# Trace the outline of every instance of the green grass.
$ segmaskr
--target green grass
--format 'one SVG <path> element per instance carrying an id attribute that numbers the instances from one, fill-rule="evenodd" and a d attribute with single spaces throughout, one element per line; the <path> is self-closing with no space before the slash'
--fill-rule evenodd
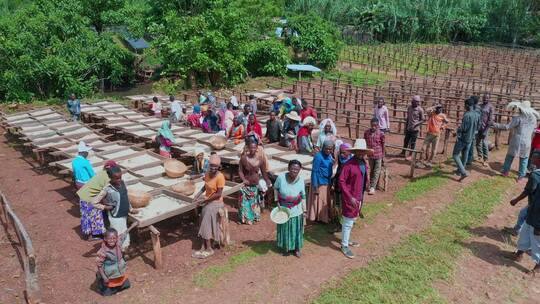
<path id="1" fill-rule="evenodd" d="M 257 257 L 265 254 L 274 248 L 274 243 L 269 241 L 254 244 L 248 249 L 240 252 L 229 257 L 226 263 L 222 265 L 211 266 L 194 275 L 194 283 L 200 287 L 212 287 L 217 281 L 221 277 L 225 274 L 234 271 L 239 266 L 247 263 Z"/>
<path id="2" fill-rule="evenodd" d="M 447 180 L 446 173 L 436 168 L 433 173 L 423 176 L 419 177 L 408 183 L 402 188 L 397 191 L 395 195 L 396 200 L 400 202 L 409 201 L 413 200 L 421 196 L 430 191 L 443 185 Z"/>
<path id="3" fill-rule="evenodd" d="M 389 203 L 385 202 L 377 202 L 373 203 L 369 203 L 365 204 L 362 208 L 362 212 L 365 218 L 363 220 L 365 223 L 370 224 L 373 222 L 377 215 L 381 214 L 384 211 L 389 207 Z"/>
<path id="4" fill-rule="evenodd" d="M 371 263 L 365 267 L 354 270 L 335 286 L 325 290 L 313 303 L 444 303 L 444 302 L 432 285 L 436 280 L 447 279 L 452 275 L 456 260 L 464 247 L 461 243 L 471 236 L 470 228 L 481 222 L 503 198 L 506 190 L 512 185 L 512 180 L 498 177 L 477 181 L 462 189 L 453 204 L 449 205 L 447 209 L 434 217 L 431 227 L 422 232 L 411 235 L 400 245 L 391 251 L 390 255 Z"/>
<path id="5" fill-rule="evenodd" d="M 361 86 L 367 85 L 369 86 L 383 84 L 387 80 L 387 76 L 384 74 L 380 74 L 361 69 L 356 69 L 351 71 L 337 71 L 323 72 L 322 75 L 325 79 L 334 80 L 340 79 L 343 81 L 351 81 L 352 85 Z"/>

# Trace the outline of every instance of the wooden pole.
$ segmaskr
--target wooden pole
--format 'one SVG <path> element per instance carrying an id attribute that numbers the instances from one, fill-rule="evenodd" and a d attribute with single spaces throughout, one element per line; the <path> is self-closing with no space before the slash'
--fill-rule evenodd
<path id="1" fill-rule="evenodd" d="M 161 269 L 163 264 L 162 258 L 161 247 L 159 237 L 160 233 L 154 226 L 150 225 L 149 228 L 151 235 L 154 257 L 154 267 L 157 269 Z"/>

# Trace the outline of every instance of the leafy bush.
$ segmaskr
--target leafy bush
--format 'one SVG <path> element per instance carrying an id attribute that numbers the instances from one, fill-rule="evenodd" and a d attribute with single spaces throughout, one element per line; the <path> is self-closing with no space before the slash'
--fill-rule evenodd
<path id="1" fill-rule="evenodd" d="M 20 8 L 12 14 L 0 18 L 0 79 L 0 99 L 28 101 L 33 98 L 65 97 L 71 93 L 82 95 L 90 94 L 102 79 L 110 84 L 117 85 L 130 81 L 133 77 L 131 66 L 134 56 L 113 42 L 109 34 L 100 35 L 91 29 L 89 19 L 82 15 L 83 8 L 79 3 L 65 0 L 56 2 L 40 1 Z"/>
<path id="2" fill-rule="evenodd" d="M 336 65 L 341 49 L 343 45 L 339 39 L 339 34 L 336 27 L 332 24 L 315 15 L 299 15 L 289 18 L 288 25 L 294 34 L 287 37 L 287 41 L 293 48 L 299 60 L 303 60 L 321 67 L 330 68 Z"/>
<path id="3" fill-rule="evenodd" d="M 246 58 L 246 67 L 252 76 L 284 76 L 287 70 L 286 66 L 290 61 L 288 51 L 284 44 L 278 40 L 274 39 L 267 40 L 262 40 L 254 42 L 248 47 L 248 52 Z"/>
<path id="4" fill-rule="evenodd" d="M 184 88 L 184 81 L 180 79 L 176 80 L 172 80 L 165 78 L 158 81 L 157 81 L 152 84 L 152 91 L 155 92 L 163 93 L 169 95 L 173 95 Z"/>

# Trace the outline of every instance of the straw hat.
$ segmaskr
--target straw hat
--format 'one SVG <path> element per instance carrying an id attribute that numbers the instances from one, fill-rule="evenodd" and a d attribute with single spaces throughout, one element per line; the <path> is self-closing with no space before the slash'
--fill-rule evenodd
<path id="1" fill-rule="evenodd" d="M 536 118 L 540 118 L 540 114 L 535 109 L 531 107 L 531 105 L 530 101 L 526 100 L 521 102 L 519 101 L 513 101 L 508 104 L 507 107 L 508 110 L 514 110 L 512 109 L 518 108 L 521 112 L 527 116 L 533 116 L 533 114 Z"/>
<path id="2" fill-rule="evenodd" d="M 285 116 L 291 120 L 297 121 L 300 122 L 301 120 L 301 118 L 296 111 L 291 111 L 291 112 L 285 115 Z"/>
<path id="3" fill-rule="evenodd" d="M 275 100 L 280 101 L 285 99 L 285 95 L 282 93 L 281 93 L 277 95 L 277 99 Z"/>
<path id="4" fill-rule="evenodd" d="M 84 152 L 88 152 L 92 150 L 92 147 L 85 145 L 87 144 L 83 141 L 80 141 L 78 145 L 78 152 L 80 153 Z"/>
<path id="5" fill-rule="evenodd" d="M 365 139 L 357 139 L 354 144 L 355 145 L 347 150 L 352 151 L 365 151 L 371 153 L 373 153 L 373 150 L 368 148 Z"/>
<path id="6" fill-rule="evenodd" d="M 273 222 L 277 224 L 283 224 L 287 222 L 290 218 L 291 216 L 289 208 L 277 206 L 271 211 L 270 217 Z"/>

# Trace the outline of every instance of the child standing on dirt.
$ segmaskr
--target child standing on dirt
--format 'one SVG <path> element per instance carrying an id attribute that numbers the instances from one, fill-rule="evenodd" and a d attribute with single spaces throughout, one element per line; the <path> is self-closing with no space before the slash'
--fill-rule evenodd
<path id="1" fill-rule="evenodd" d="M 519 196 L 511 200 L 510 203 L 513 206 L 526 197 L 528 198 L 528 208 L 525 222 L 521 228 L 517 244 L 517 250 L 514 255 L 514 259 L 518 262 L 522 260 L 524 253 L 530 250 L 530 256 L 534 259 L 535 265 L 531 272 L 533 276 L 540 270 L 540 150 L 536 150 L 531 154 L 532 162 L 536 169 L 531 173 L 524 190 Z"/>
<path id="2" fill-rule="evenodd" d="M 126 273 L 126 263 L 123 257 L 121 247 L 123 240 L 136 225 L 134 222 L 124 233 L 118 234 L 117 230 L 113 228 L 110 228 L 105 232 L 103 241 L 101 247 L 97 253 L 97 271 L 96 275 L 99 293 L 104 296 L 111 296 L 123 290 L 130 288 L 130 283 Z"/>
<path id="3" fill-rule="evenodd" d="M 382 166 L 383 161 L 385 152 L 385 137 L 384 133 L 379 129 L 380 123 L 379 119 L 375 117 L 371 120 L 371 128 L 365 131 L 364 136 L 368 148 L 374 151 L 368 158 L 369 162 L 370 172 L 370 186 L 369 190 L 368 195 L 372 195 L 375 194 L 375 190 L 379 177 Z"/>
<path id="4" fill-rule="evenodd" d="M 424 140 L 423 149 L 425 156 L 425 165 L 430 168 L 432 167 L 432 162 L 435 154 L 436 154 L 441 132 L 444 130 L 445 125 L 449 122 L 445 114 L 443 112 L 442 114 L 443 108 L 441 105 L 437 105 L 433 108 L 430 108 L 428 111 L 429 118 L 427 124 L 427 134 Z"/>

